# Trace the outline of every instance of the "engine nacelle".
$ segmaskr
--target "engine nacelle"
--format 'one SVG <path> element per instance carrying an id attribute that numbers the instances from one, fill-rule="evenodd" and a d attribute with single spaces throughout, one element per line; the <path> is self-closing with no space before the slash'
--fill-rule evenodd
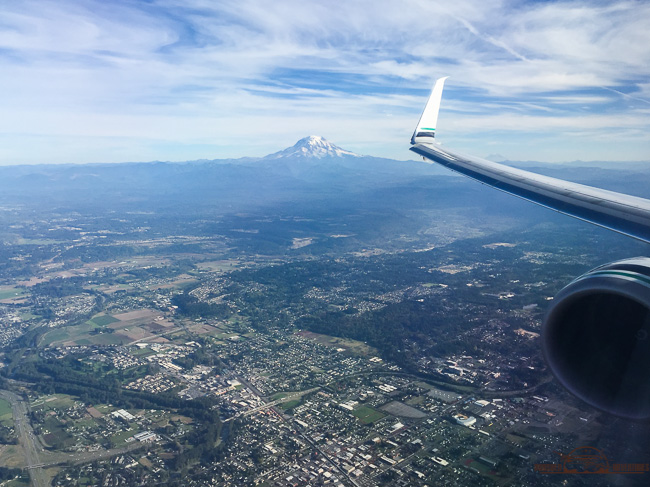
<path id="1" fill-rule="evenodd" d="M 650 258 L 640 257 L 615 262 L 596 268 L 576 279 L 560 291 L 547 313 L 542 330 L 542 344 L 547 363 L 558 380 L 572 393 L 586 402 L 606 412 L 632 419 L 650 419 Z"/>

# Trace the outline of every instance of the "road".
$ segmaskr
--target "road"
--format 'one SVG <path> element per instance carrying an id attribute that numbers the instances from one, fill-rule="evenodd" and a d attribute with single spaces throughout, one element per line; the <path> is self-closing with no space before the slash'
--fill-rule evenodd
<path id="1" fill-rule="evenodd" d="M 223 421 L 225 423 L 233 420 L 239 417 L 244 416 L 244 417 L 253 414 L 262 410 L 267 409 L 279 404 L 291 401 L 292 400 L 297 399 L 307 394 L 320 390 L 320 387 L 316 387 L 311 389 L 300 391 L 295 392 L 271 402 L 265 403 L 261 405 L 251 409 L 238 413 L 235 415 L 230 417 Z"/>
<path id="2" fill-rule="evenodd" d="M 51 453 L 43 463 L 36 466 L 45 467 L 55 466 L 63 464 L 81 464 L 104 459 L 112 457 L 116 455 L 132 452 L 145 446 L 145 443 L 134 442 L 124 447 L 106 450 L 102 449 L 94 451 L 70 453 Z"/>
<path id="3" fill-rule="evenodd" d="M 26 468 L 28 469 L 31 481 L 33 487 L 45 487 L 49 485 L 48 479 L 42 468 L 41 457 L 39 451 L 43 450 L 39 447 L 28 417 L 28 411 L 27 406 L 21 397 L 9 391 L 0 390 L 0 398 L 4 399 L 9 402 L 11 406 L 16 434 L 23 451 L 26 462 Z"/>
<path id="4" fill-rule="evenodd" d="M 25 468 L 29 471 L 32 487 L 46 487 L 50 485 L 49 479 L 43 468 L 64 464 L 72 464 L 85 463 L 108 458 L 119 454 L 123 454 L 143 447 L 143 443 L 135 442 L 125 447 L 107 450 L 103 449 L 95 451 L 70 453 L 46 451 L 33 431 L 28 415 L 28 407 L 26 401 L 16 394 L 6 390 L 0 390 L 0 398 L 9 402 L 11 406 L 16 435 L 23 450 L 25 461 Z"/>

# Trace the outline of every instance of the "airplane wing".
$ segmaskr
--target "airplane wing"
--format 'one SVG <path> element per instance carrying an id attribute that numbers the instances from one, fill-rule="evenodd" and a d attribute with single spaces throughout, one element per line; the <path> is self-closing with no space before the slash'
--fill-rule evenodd
<path id="1" fill-rule="evenodd" d="M 410 150 L 432 161 L 487 185 L 559 212 L 629 236 L 650 243 L 650 200 L 545 176 L 464 154 L 444 147 L 435 140 L 435 132 L 445 78 L 439 78 L 435 84 L 411 140 L 412 146 Z"/>

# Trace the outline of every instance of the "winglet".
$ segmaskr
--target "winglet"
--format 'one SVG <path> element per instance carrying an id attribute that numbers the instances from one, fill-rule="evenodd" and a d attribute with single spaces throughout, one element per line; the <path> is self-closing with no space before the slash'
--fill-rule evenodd
<path id="1" fill-rule="evenodd" d="M 434 141 L 437 121 L 441 100 L 444 83 L 448 77 L 438 78 L 435 84 L 416 128 L 411 139 L 411 144 L 424 143 L 430 143 Z"/>

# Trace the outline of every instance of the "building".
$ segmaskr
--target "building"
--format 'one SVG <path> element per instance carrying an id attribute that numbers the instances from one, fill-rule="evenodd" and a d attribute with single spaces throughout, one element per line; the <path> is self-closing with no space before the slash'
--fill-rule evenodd
<path id="1" fill-rule="evenodd" d="M 453 416 L 454 420 L 459 424 L 468 427 L 476 423 L 476 418 L 472 416 L 467 416 L 463 414 L 459 413 L 454 415 Z"/>

